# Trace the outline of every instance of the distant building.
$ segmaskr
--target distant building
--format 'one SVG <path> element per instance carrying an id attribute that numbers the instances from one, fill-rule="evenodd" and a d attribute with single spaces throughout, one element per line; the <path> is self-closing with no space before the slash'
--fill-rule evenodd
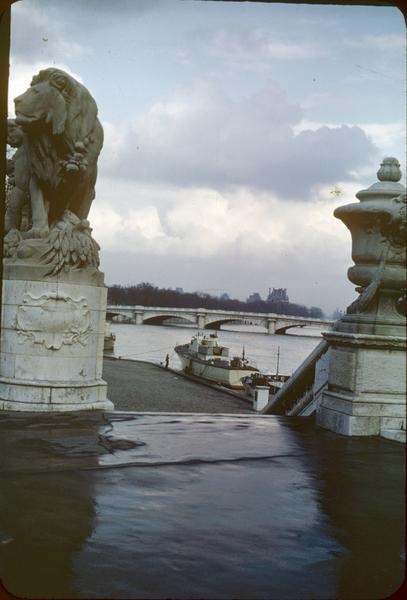
<path id="1" fill-rule="evenodd" d="M 230 300 L 230 297 L 228 293 L 223 293 L 220 297 L 221 300 Z"/>
<path id="2" fill-rule="evenodd" d="M 284 302 L 288 303 L 289 302 L 289 298 L 287 294 L 287 289 L 285 288 L 272 288 L 274 289 L 269 288 L 269 293 L 267 298 L 267 302 Z"/>
<path id="3" fill-rule="evenodd" d="M 184 293 L 184 291 L 182 287 L 176 287 L 175 290 L 178 293 Z"/>
<path id="4" fill-rule="evenodd" d="M 254 292 L 247 298 L 247 302 L 250 303 L 260 302 L 263 300 L 258 292 Z"/>

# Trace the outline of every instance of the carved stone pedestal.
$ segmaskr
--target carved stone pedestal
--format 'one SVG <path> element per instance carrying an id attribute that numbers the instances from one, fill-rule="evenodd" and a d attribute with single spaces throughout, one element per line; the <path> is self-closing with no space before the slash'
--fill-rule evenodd
<path id="1" fill-rule="evenodd" d="M 102 369 L 106 295 L 102 273 L 96 271 L 93 276 L 73 271 L 48 280 L 44 281 L 41 267 L 24 267 L 20 265 L 5 265 L 6 277 L 3 282 L 2 339 L 0 357 L 0 409 L 30 411 L 63 411 L 101 409 L 113 409 L 113 405 L 106 397 L 107 385 L 102 379 Z"/>
<path id="2" fill-rule="evenodd" d="M 406 339 L 402 337 L 351 333 L 331 332 L 323 335 L 329 343 L 331 353 L 328 388 L 324 393 L 317 415 L 317 424 L 323 427 L 345 435 L 386 435 L 386 430 L 405 432 L 406 414 L 405 391 L 406 387 L 405 362 Z"/>

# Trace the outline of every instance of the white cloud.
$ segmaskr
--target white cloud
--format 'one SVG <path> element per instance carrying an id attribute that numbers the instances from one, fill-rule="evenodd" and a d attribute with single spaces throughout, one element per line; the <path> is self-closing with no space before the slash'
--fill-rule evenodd
<path id="1" fill-rule="evenodd" d="M 374 142 L 378 147 L 386 153 L 394 153 L 396 148 L 401 148 L 405 149 L 406 129 L 405 123 L 399 122 L 390 122 L 388 123 L 362 123 L 360 126 Z M 401 155 L 399 160 L 402 160 Z"/>
<path id="2" fill-rule="evenodd" d="M 332 195 L 329 187 L 321 187 L 313 192 L 313 202 L 284 202 L 266 192 L 254 192 L 246 188 L 236 188 L 222 192 L 207 188 L 167 188 L 156 185 L 135 184 L 124 180 L 108 179 L 101 177 L 98 183 L 97 193 L 90 217 L 95 237 L 101 245 L 102 267 L 110 271 L 109 282 L 136 283 L 142 280 L 149 280 L 160 285 L 174 285 L 175 272 L 178 284 L 189 290 L 209 287 L 226 287 L 236 296 L 244 298 L 263 281 L 266 287 L 273 284 L 288 287 L 293 300 L 321 306 L 330 310 L 343 305 L 352 297 L 351 285 L 346 280 L 346 265 L 351 263 L 350 252 L 351 242 L 349 232 L 343 224 L 333 217 L 333 210 L 338 205 L 355 200 L 354 194 L 360 187 L 344 182 L 339 182 L 340 196 Z M 325 259 L 321 266 L 319 258 L 322 254 Z"/>
<path id="3" fill-rule="evenodd" d="M 129 212 L 128 222 L 132 223 L 135 230 L 137 231 L 148 240 L 155 240 L 166 237 L 162 229 L 160 218 L 156 207 L 151 205 L 138 209 L 131 209 Z"/>
<path id="4" fill-rule="evenodd" d="M 349 122 L 356 109 L 350 99 L 348 79 L 329 83 L 327 62 L 341 70 L 344 58 L 343 35 L 335 35 L 339 21 L 332 18 L 327 32 L 327 10 L 321 22 L 323 35 L 317 32 L 314 19 L 294 32 L 287 21 L 284 35 L 268 27 L 274 22 L 255 20 L 234 27 L 225 17 L 219 30 L 208 29 L 215 22 L 202 19 L 203 35 L 195 35 L 196 42 L 187 36 L 197 27 L 183 10 L 189 3 L 177 3 L 180 19 L 173 18 L 174 30 L 167 36 L 167 23 L 151 18 L 148 39 L 129 30 L 132 6 L 139 16 L 150 10 L 154 0 L 126 2 L 126 14 L 118 16 L 106 1 L 106 14 L 97 17 L 93 7 L 101 0 L 58 4 L 51 0 L 25 0 L 13 6 L 12 72 L 10 99 L 24 91 L 37 71 L 51 65 L 72 73 L 69 66 L 94 78 L 98 92 L 96 99 L 109 119 L 104 121 L 105 143 L 100 159 L 97 192 L 90 217 L 96 239 L 100 242 L 102 263 L 108 282 L 135 283 L 145 280 L 186 289 L 227 288 L 231 294 L 243 298 L 256 289 L 264 293 L 269 285 L 288 287 L 290 299 L 331 309 L 348 305 L 355 294 L 345 276 L 351 261 L 351 240 L 347 228 L 331 214 L 337 205 L 355 201 L 354 192 L 371 184 L 379 163 L 375 144 L 384 154 L 397 154 L 391 147 L 402 143 L 404 124 L 385 121 L 392 104 L 388 90 L 382 98 L 382 87 L 363 88 L 363 108 L 379 97 L 383 111 L 368 122 L 376 107 L 363 113 L 366 124 L 338 122 L 344 113 Z M 377 59 L 401 48 L 400 36 L 370 34 L 356 39 L 370 49 L 373 68 L 387 72 Z M 275 83 L 269 82 L 270 72 L 289 88 L 295 80 L 299 102 L 292 101 Z M 112 53 L 106 54 L 107 24 L 112 18 L 118 33 L 124 31 L 127 38 L 108 34 Z M 306 102 L 314 115 L 329 115 L 329 122 L 305 122 Z M 314 77 L 318 72 L 318 80 L 311 93 L 304 81 Z M 361 88 L 360 75 L 366 72 L 359 67 L 350 69 Z M 356 49 L 346 48 L 346 53 L 364 64 Z M 129 66 L 127 53 L 130 46 L 137 60 Z M 119 92 L 112 91 L 112 72 Z M 198 3 L 203 10 L 211 3 Z"/>
<path id="5" fill-rule="evenodd" d="M 206 210 L 201 210 L 199 216 L 204 225 L 184 228 L 185 221 L 179 213 L 180 221 L 173 223 L 173 235 L 149 240 L 143 235 L 136 234 L 136 227 L 126 219 L 117 232 L 113 245 L 108 245 L 103 237 L 95 235 L 102 244 L 102 268 L 107 271 L 109 283 L 133 284 L 146 280 L 162 286 L 180 285 L 186 290 L 213 288 L 226 289 L 235 297 L 246 298 L 254 290 L 264 293 L 268 286 L 287 287 L 292 301 L 319 306 L 328 311 L 332 311 L 338 306 L 343 308 L 350 303 L 355 294 L 346 277 L 346 268 L 352 263 L 350 254 L 351 242 L 349 233 L 344 225 L 332 217 L 332 211 L 337 202 L 332 201 L 328 204 L 317 203 L 314 211 L 308 212 L 309 204 L 296 205 L 298 209 L 285 212 L 285 208 L 295 206 L 278 204 L 270 212 L 254 209 L 263 218 L 243 227 L 244 208 L 239 210 L 241 217 L 237 231 L 229 238 L 226 231 L 222 235 L 205 228 Z M 263 229 L 274 228 L 278 230 L 274 240 L 263 235 Z M 229 209 L 223 216 L 228 232 L 227 220 L 232 214 Z"/>
<path id="6" fill-rule="evenodd" d="M 255 253 L 258 245 L 269 244 L 285 245 L 289 239 L 290 226 L 302 228 L 304 221 L 304 213 L 322 216 L 321 207 L 332 201 L 332 196 L 316 196 L 317 208 L 310 212 L 291 203 L 284 203 L 267 193 L 253 193 L 250 189 L 238 188 L 221 193 L 216 190 L 205 188 L 173 188 L 170 194 L 163 188 L 154 185 L 140 186 L 124 181 L 101 178 L 98 183 L 97 197 L 92 208 L 91 219 L 95 234 L 102 246 L 111 250 L 123 249 L 128 242 L 127 238 L 136 235 L 143 238 L 145 242 L 154 241 L 154 245 L 148 247 L 148 252 L 157 253 L 169 250 L 179 255 L 211 256 L 228 252 L 243 240 L 247 250 Z M 147 252 L 144 244 L 136 252 Z M 121 203 L 117 204 L 116 197 L 121 198 Z"/>
<path id="7" fill-rule="evenodd" d="M 102 158 L 96 198 L 91 216 L 96 238 L 102 246 L 102 266 L 110 272 L 109 283 L 136 283 L 145 279 L 161 285 L 180 285 L 189 290 L 210 287 L 227 287 L 233 295 L 244 298 L 260 284 L 288 287 L 292 300 L 322 307 L 328 310 L 348 305 L 355 294 L 346 278 L 346 267 L 351 264 L 349 231 L 332 215 L 335 206 L 356 201 L 355 192 L 373 182 L 363 175 L 365 153 L 348 145 L 362 140 L 362 149 L 373 150 L 361 128 L 301 121 L 301 110 L 274 87 L 255 97 L 236 103 L 228 98 L 217 83 L 201 81 L 189 89 L 179 90 L 165 101 L 156 102 L 149 111 L 133 122 L 129 133 L 113 124 L 106 123 L 106 146 Z M 258 186 L 256 178 L 265 174 L 270 177 L 271 186 Z M 289 192 L 281 195 L 280 191 L 290 177 L 294 180 Z M 362 165 L 351 177 L 347 174 L 356 164 Z M 243 177 L 236 182 L 233 178 L 234 172 Z M 210 171 L 218 168 L 218 178 Z"/>
<path id="8" fill-rule="evenodd" d="M 55 7 L 47 7 L 43 2 L 38 3 L 26 0 L 15 3 L 12 8 L 11 31 L 12 55 L 21 62 L 48 62 L 48 67 L 54 60 L 64 62 L 73 58 L 79 58 L 92 54 L 92 48 L 76 42 L 67 30 L 65 22 L 59 18 L 55 18 Z"/>
<path id="9" fill-rule="evenodd" d="M 385 52 L 385 51 L 394 50 L 398 51 L 406 48 L 406 37 L 403 35 L 392 33 L 386 34 L 377 34 L 373 35 L 367 34 L 350 39 L 346 39 L 342 42 L 348 46 L 352 47 L 365 48 L 369 47 L 373 49 Z"/>
<path id="10" fill-rule="evenodd" d="M 352 169 L 352 176 L 362 178 L 371 178 L 377 170 L 380 160 L 385 156 L 396 156 L 399 160 L 401 164 L 405 164 L 405 150 L 406 128 L 404 122 L 389 122 L 385 123 L 359 123 L 358 127 L 364 131 L 369 140 L 378 148 L 377 161 L 371 164 L 367 164 L 363 167 Z M 303 131 L 316 131 L 323 127 L 324 123 L 304 119 L 294 126 L 294 131 L 297 135 Z M 326 126 L 332 129 L 342 128 L 343 124 L 334 123 L 325 123 Z M 349 128 L 352 124 L 346 124 Z"/>
<path id="11" fill-rule="evenodd" d="M 314 129 L 295 129 L 302 117 L 301 106 L 289 101 L 283 91 L 273 84 L 268 85 L 262 92 L 237 100 L 227 95 L 219 82 L 212 80 L 198 80 L 191 86 L 179 88 L 165 100 L 158 101 L 123 131 L 120 162 L 103 163 L 108 174 L 146 182 L 159 181 L 174 185 L 220 188 L 240 186 L 267 190 L 279 196 L 297 199 L 310 197 L 310 189 L 316 184 L 331 183 L 351 177 L 350 172 L 369 164 L 377 150 L 360 127 L 345 125 L 331 128 L 324 125 Z"/>
<path id="12" fill-rule="evenodd" d="M 317 57 L 321 54 L 320 48 L 314 43 L 302 41 L 290 41 L 286 35 L 283 40 L 276 32 L 262 28 L 242 28 L 236 29 L 221 29 L 207 35 L 208 39 L 208 49 L 209 53 L 227 62 L 246 67 L 254 67 L 260 63 L 265 63 L 271 61 L 283 61 L 304 60 Z"/>
<path id="13" fill-rule="evenodd" d="M 109 170 L 115 169 L 119 163 L 125 139 L 125 134 L 113 123 L 106 121 L 101 122 L 104 132 L 104 141 L 103 146 L 99 160 L 99 164 L 102 168 L 106 167 Z"/>

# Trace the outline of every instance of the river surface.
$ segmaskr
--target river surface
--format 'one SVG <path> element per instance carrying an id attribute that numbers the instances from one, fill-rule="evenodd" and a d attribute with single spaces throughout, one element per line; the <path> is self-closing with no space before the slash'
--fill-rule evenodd
<path id="1" fill-rule="evenodd" d="M 230 348 L 230 354 L 242 356 L 243 347 L 246 356 L 254 366 L 260 369 L 275 372 L 279 361 L 278 373 L 290 375 L 312 351 L 321 340 L 321 329 L 309 328 L 284 335 L 269 335 L 265 333 L 259 333 L 260 327 L 233 325 L 218 332 L 219 343 Z M 170 359 L 169 367 L 180 370 L 181 364 L 174 350 L 175 345 L 188 343 L 193 335 L 197 332 L 196 328 L 181 326 L 161 326 L 112 323 L 112 331 L 116 336 L 114 355 L 125 359 L 143 360 L 154 363 L 163 362 L 168 352 Z M 214 333 L 207 329 L 206 334 Z"/>

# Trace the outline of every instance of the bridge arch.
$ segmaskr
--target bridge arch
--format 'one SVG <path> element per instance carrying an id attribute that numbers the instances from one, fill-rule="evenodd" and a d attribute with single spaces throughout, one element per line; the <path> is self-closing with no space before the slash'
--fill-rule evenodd
<path id="1" fill-rule="evenodd" d="M 151 316 L 143 317 L 143 324 L 152 325 L 163 325 L 167 320 L 172 319 L 176 319 L 183 322 L 185 324 L 196 326 L 196 320 L 188 316 L 181 315 L 177 314 L 170 314 L 167 313 L 159 315 L 161 314 Z"/>
<path id="2" fill-rule="evenodd" d="M 111 320 L 115 317 L 121 317 L 127 321 L 130 322 L 132 321 L 133 317 L 128 314 L 125 313 L 118 310 L 118 311 L 107 310 L 106 313 L 106 318 L 107 320 Z"/>
<path id="3" fill-rule="evenodd" d="M 215 320 L 205 324 L 205 329 L 220 330 L 222 325 L 230 323 L 233 324 L 248 324 L 248 318 L 239 318 L 233 317 L 235 318 L 224 318 Z M 266 324 L 262 323 L 251 321 L 251 325 L 260 327 L 266 329 Z"/>
<path id="4" fill-rule="evenodd" d="M 288 329 L 295 328 L 303 328 L 307 326 L 307 324 L 303 323 L 305 324 L 296 323 L 298 324 L 292 324 L 281 326 L 276 327 L 275 334 L 277 334 L 284 335 Z"/>
<path id="5" fill-rule="evenodd" d="M 244 320 L 232 319 L 222 319 L 214 321 L 213 321 L 209 323 L 205 324 L 204 328 L 207 329 L 216 330 L 220 330 L 222 325 L 228 323 L 242 323 L 243 321 Z"/>

